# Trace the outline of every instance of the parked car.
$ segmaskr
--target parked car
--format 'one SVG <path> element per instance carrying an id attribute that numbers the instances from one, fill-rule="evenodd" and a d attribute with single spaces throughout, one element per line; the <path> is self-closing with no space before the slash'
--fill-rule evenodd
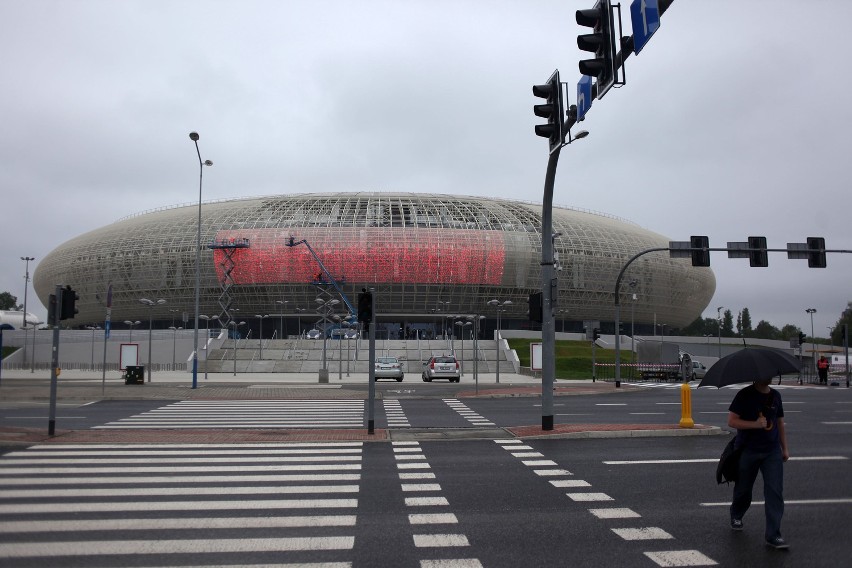
<path id="1" fill-rule="evenodd" d="M 306 335 L 308 339 L 321 339 L 322 335 L 321 331 L 317 329 L 312 329 L 307 332 L 307 335 Z"/>
<path id="2" fill-rule="evenodd" d="M 433 356 L 424 364 L 424 368 L 422 374 L 422 380 L 425 382 L 430 382 L 434 379 L 447 379 L 451 382 L 460 382 L 460 366 L 458 361 L 453 355 L 447 356 Z"/>
<path id="3" fill-rule="evenodd" d="M 403 381 L 404 375 L 401 362 L 395 357 L 377 357 L 375 365 L 375 380 L 382 378 L 387 378 L 394 379 L 399 382 Z"/>
<path id="4" fill-rule="evenodd" d="M 698 361 L 692 360 L 692 375 L 693 379 L 698 380 L 703 379 L 705 376 L 707 371 L 707 367 L 702 363 Z"/>

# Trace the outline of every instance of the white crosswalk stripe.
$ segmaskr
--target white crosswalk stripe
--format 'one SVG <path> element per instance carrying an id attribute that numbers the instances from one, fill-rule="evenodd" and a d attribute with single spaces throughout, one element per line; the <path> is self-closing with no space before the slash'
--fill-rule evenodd
<path id="1" fill-rule="evenodd" d="M 387 424 L 389 428 L 410 427 L 410 424 L 402 409 L 400 401 L 391 399 L 387 400 L 383 400 L 383 404 L 387 420 Z"/>
<path id="2" fill-rule="evenodd" d="M 362 442 L 341 443 L 221 445 L 44 445 L 0 455 L 0 565 L 14 564 L 67 565 L 108 557 L 110 565 L 168 565 L 168 555 L 214 555 L 216 564 L 263 565 L 274 552 L 277 566 L 312 564 L 304 562 L 305 554 L 323 554 L 322 566 L 351 566 L 361 477 L 360 468 Z M 340 473 L 336 470 L 354 466 L 359 469 Z M 298 474 L 291 473 L 292 466 L 302 468 Z M 187 563 L 176 558 L 175 565 Z M 140 469 L 138 463 L 151 464 Z"/>
<path id="3" fill-rule="evenodd" d="M 255 428 L 259 429 L 314 428 L 331 428 L 344 429 L 364 427 L 364 401 L 360 400 L 227 400 L 221 401 L 185 400 L 95 427 L 101 429 L 149 429 L 153 428 L 186 429 Z"/>
<path id="4" fill-rule="evenodd" d="M 456 399 L 442 399 L 451 409 L 455 411 L 463 418 L 473 425 L 478 426 L 494 426 L 493 422 L 485 418 L 473 411 L 463 403 Z"/>

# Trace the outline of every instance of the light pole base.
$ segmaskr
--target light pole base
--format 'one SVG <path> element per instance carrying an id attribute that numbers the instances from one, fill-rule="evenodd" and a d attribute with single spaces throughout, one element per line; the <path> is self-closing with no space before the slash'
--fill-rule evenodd
<path id="1" fill-rule="evenodd" d="M 542 431 L 552 431 L 554 424 L 553 416 L 551 415 L 549 416 L 542 416 Z"/>
<path id="2" fill-rule="evenodd" d="M 318 382 L 321 383 L 328 383 L 329 381 L 329 373 L 328 369 L 320 369 L 319 371 L 318 378 Z"/>

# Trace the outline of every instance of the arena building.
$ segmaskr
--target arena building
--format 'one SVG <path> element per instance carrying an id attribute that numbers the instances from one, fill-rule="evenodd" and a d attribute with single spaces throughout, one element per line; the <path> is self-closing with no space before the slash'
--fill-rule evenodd
<path id="1" fill-rule="evenodd" d="M 492 323 L 497 311 L 488 300 L 511 301 L 502 312 L 503 327 L 527 328 L 528 294 L 540 289 L 541 205 L 511 200 L 451 195 L 361 192 L 357 193 L 283 195 L 210 202 L 202 204 L 200 313 L 258 326 L 256 315 L 272 315 L 264 323 L 264 336 L 308 330 L 317 319 L 317 299 L 337 299 L 336 312 L 346 318 L 348 309 L 332 280 L 352 305 L 363 287 L 376 289 L 377 313 L 392 338 L 406 327 L 437 335 L 447 326 L 447 315 L 484 314 Z M 79 295 L 74 326 L 103 325 L 108 303 L 114 328 L 127 321 L 155 319 L 157 327 L 193 325 L 198 208 L 196 204 L 164 208 L 127 217 L 72 239 L 45 256 L 34 272 L 34 289 L 45 306 L 56 284 L 70 285 Z M 558 266 L 557 331 L 579 331 L 584 320 L 598 320 L 612 330 L 615 279 L 627 260 L 640 250 L 668 246 L 668 238 L 624 220 L 597 213 L 554 206 L 553 219 Z M 685 326 L 701 314 L 714 294 L 716 280 L 710 268 L 694 268 L 688 259 L 671 259 L 666 251 L 643 256 L 626 271 L 622 288 L 622 320 L 647 327 L 656 322 L 674 328 Z M 151 307 L 139 303 L 141 298 L 166 301 Z M 323 271 L 309 249 L 313 250 L 328 272 Z"/>

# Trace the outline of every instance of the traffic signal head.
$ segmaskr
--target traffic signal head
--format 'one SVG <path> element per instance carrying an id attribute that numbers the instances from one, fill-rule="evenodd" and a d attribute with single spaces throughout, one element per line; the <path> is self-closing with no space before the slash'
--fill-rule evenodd
<path id="1" fill-rule="evenodd" d="M 535 322 L 543 322 L 543 313 L 542 292 L 535 292 L 529 295 L 529 320 Z"/>
<path id="2" fill-rule="evenodd" d="M 799 345 L 804 345 L 805 343 L 806 335 L 802 332 L 800 332 L 798 333 Z"/>
<path id="3" fill-rule="evenodd" d="M 807 237 L 808 259 L 808 267 L 826 268 L 825 239 L 821 237 Z"/>
<path id="4" fill-rule="evenodd" d="M 616 68 L 615 63 L 616 47 L 613 20 L 610 0 L 598 0 L 594 7 L 590 9 L 577 10 L 575 16 L 577 24 L 581 26 L 591 28 L 591 33 L 577 35 L 577 44 L 579 49 L 593 53 L 595 58 L 579 61 L 579 69 L 581 74 L 596 78 L 597 84 L 597 98 L 601 98 L 615 82 L 616 76 Z"/>
<path id="5" fill-rule="evenodd" d="M 60 320 L 73 319 L 78 312 L 78 310 L 75 305 L 76 301 L 79 297 L 76 292 L 68 284 L 62 292 L 61 313 Z"/>
<path id="6" fill-rule="evenodd" d="M 373 317 L 372 310 L 372 293 L 364 291 L 358 295 L 357 319 L 360 322 L 367 325 L 371 322 Z"/>
<path id="7" fill-rule="evenodd" d="M 709 238 L 706 236 L 690 236 L 690 248 L 695 249 L 702 249 L 691 251 L 692 266 L 709 267 L 710 263 L 709 244 Z"/>
<path id="8" fill-rule="evenodd" d="M 539 117 L 546 118 L 548 123 L 534 126 L 536 135 L 548 138 L 550 153 L 562 146 L 564 140 L 563 127 L 564 107 L 562 90 L 558 70 L 556 70 L 549 79 L 547 83 L 533 86 L 533 92 L 534 96 L 545 99 L 546 103 L 534 105 L 534 114 Z"/>
<path id="9" fill-rule="evenodd" d="M 749 255 L 750 267 L 768 267 L 767 242 L 766 237 L 748 237 L 748 246 L 750 250 Z"/>
<path id="10" fill-rule="evenodd" d="M 47 323 L 51 326 L 55 326 L 57 323 L 56 315 L 57 303 L 56 294 L 49 294 L 48 314 Z"/>

